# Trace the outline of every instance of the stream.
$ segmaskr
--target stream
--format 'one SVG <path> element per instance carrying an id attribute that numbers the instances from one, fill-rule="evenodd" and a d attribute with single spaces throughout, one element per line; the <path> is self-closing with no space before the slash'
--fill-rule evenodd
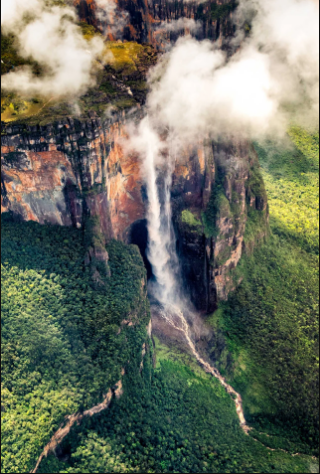
<path id="1" fill-rule="evenodd" d="M 166 308 L 161 308 L 160 313 L 161 317 L 171 326 L 183 334 L 193 355 L 206 372 L 211 374 L 217 379 L 230 395 L 234 401 L 241 428 L 247 435 L 251 428 L 247 425 L 244 414 L 241 395 L 234 390 L 226 381 L 225 379 L 216 368 L 212 366 L 202 358 L 196 350 L 195 345 L 190 336 L 189 327 L 188 323 L 183 313 L 179 307 L 171 304 Z M 180 324 L 174 322 L 174 315 L 176 315 L 175 319 L 179 320 Z"/>

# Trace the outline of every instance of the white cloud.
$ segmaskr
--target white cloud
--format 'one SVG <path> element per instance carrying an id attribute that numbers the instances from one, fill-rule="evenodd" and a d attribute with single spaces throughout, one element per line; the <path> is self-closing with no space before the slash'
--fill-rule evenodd
<path id="1" fill-rule="evenodd" d="M 295 120 L 303 120 L 307 117 L 311 121 L 316 120 L 319 100 L 318 92 L 319 82 L 319 27 L 317 17 L 317 5 L 311 0 L 263 0 L 252 2 L 242 2 L 240 6 L 242 12 L 248 12 L 247 6 L 253 6 L 256 12 L 252 20 L 252 35 L 247 39 L 243 40 L 239 49 L 233 56 L 229 57 L 209 41 L 199 42 L 189 37 L 179 39 L 170 52 L 165 55 L 150 75 L 152 89 L 148 99 L 149 114 L 155 117 L 159 127 L 168 127 L 184 140 L 193 140 L 201 134 L 210 133 L 217 135 L 226 134 L 239 134 L 251 137 L 284 131 L 292 117 L 292 109 L 299 110 L 299 116 L 295 115 Z"/>
<path id="2" fill-rule="evenodd" d="M 95 0 L 97 5 L 96 16 L 100 22 L 104 30 L 104 34 L 110 33 L 119 36 L 122 32 L 128 21 L 128 12 L 118 9 L 116 2 L 113 0 Z"/>
<path id="3" fill-rule="evenodd" d="M 21 0 L 1 0 L 1 27 L 6 31 L 10 30 L 15 27 L 16 24 L 22 20 L 23 16 L 27 13 L 31 14 L 42 8 L 40 0 L 27 0 L 29 1 Z"/>
<path id="4" fill-rule="evenodd" d="M 199 21 L 195 21 L 194 19 L 191 19 L 183 17 L 176 20 L 167 21 L 161 22 L 161 24 L 157 26 L 156 31 L 160 30 L 164 30 L 168 32 L 178 33 L 185 30 L 186 31 L 190 33 L 195 33 L 201 30 L 203 24 Z"/>
<path id="5" fill-rule="evenodd" d="M 97 37 L 88 42 L 83 38 L 80 30 L 74 22 L 76 18 L 74 9 L 67 7 L 47 7 L 42 0 L 31 0 L 27 2 L 23 0 L 1 0 L 1 7 L 4 7 L 4 14 L 2 18 L 2 28 L 4 32 L 11 32 L 17 35 L 20 55 L 27 58 L 31 57 L 44 67 L 45 73 L 42 77 L 34 76 L 28 66 L 2 76 L 2 88 L 6 90 L 15 90 L 21 93 L 50 95 L 79 94 L 85 91 L 94 81 L 92 74 L 92 70 L 95 59 L 103 50 L 103 40 Z M 28 21 L 24 21 L 27 13 L 29 17 Z"/>

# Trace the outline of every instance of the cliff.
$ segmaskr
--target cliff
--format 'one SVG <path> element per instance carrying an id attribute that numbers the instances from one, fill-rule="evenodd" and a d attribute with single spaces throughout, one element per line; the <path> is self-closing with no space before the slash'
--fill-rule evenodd
<path id="1" fill-rule="evenodd" d="M 268 213 L 267 198 L 263 182 L 259 172 L 259 164 L 253 148 L 246 142 L 232 140 L 227 143 L 213 143 L 209 141 L 199 144 L 192 150 L 188 150 L 185 158 L 181 157 L 175 171 L 172 194 L 178 250 L 185 284 L 192 299 L 198 309 L 208 313 L 216 308 L 217 301 L 227 299 L 229 293 L 240 282 L 234 281 L 233 270 L 238 264 L 244 250 L 251 251 L 255 244 L 266 236 L 268 231 Z"/>
<path id="2" fill-rule="evenodd" d="M 110 22 L 106 31 L 97 13 L 97 5 L 94 0 L 73 0 L 81 19 L 86 22 L 105 32 L 110 39 L 122 38 L 128 41 L 136 41 L 140 43 L 149 43 L 161 49 L 165 47 L 171 40 L 175 40 L 179 37 L 191 32 L 187 28 L 179 31 L 167 31 L 160 26 L 162 22 L 170 23 L 181 18 L 192 19 L 200 23 L 200 28 L 193 34 L 199 39 L 208 38 L 215 41 L 224 37 L 233 36 L 234 28 L 232 21 L 232 14 L 238 4 L 233 0 L 211 0 L 201 3 L 193 1 L 143 0 L 116 0 L 118 16 L 124 13 L 120 28 L 111 28 L 118 22 L 117 13 L 110 18 Z"/>
<path id="3" fill-rule="evenodd" d="M 118 34 L 137 42 L 107 41 L 106 48 L 112 52 L 112 61 L 105 66 L 97 65 L 97 83 L 74 103 L 53 98 L 25 100 L 13 94 L 2 97 L 3 126 L 2 135 L 2 172 L 1 183 L 2 211 L 11 211 L 24 219 L 90 229 L 95 237 L 88 242 L 87 263 L 109 260 L 103 245 L 112 238 L 135 243 L 140 249 L 150 277 L 152 270 L 146 256 L 147 237 L 146 220 L 146 190 L 139 172 L 139 157 L 124 153 L 122 140 L 126 137 L 126 122 L 141 120 L 148 89 L 146 79 L 149 68 L 157 62 L 156 47 L 161 49 L 170 41 L 187 31 L 170 32 L 158 28 L 163 21 L 171 22 L 183 17 L 196 20 L 202 25 L 196 37 L 216 39 L 233 34 L 232 15 L 236 5 L 235 1 L 219 2 L 212 0 L 203 3 L 135 0 L 118 0 L 109 26 L 105 31 L 94 0 L 74 0 L 81 20 L 93 25 L 115 40 Z M 180 260 L 185 283 L 197 308 L 205 312 L 214 310 L 217 300 L 227 298 L 229 292 L 238 283 L 233 281 L 233 269 L 237 266 L 244 248 L 251 250 L 255 243 L 255 237 L 263 238 L 267 231 L 267 200 L 258 169 L 258 162 L 248 143 L 241 143 L 233 140 L 229 143 L 213 143 L 206 139 L 185 150 L 180 154 L 174 173 L 172 194 L 173 217 Z M 113 28 L 112 22 L 117 20 L 116 12 L 120 12 L 122 29 Z M 99 282 L 99 272 L 93 267 L 93 273 Z"/>
<path id="4" fill-rule="evenodd" d="M 122 142 L 126 135 L 126 125 L 129 120 L 139 121 L 143 113 L 139 109 L 134 113 L 128 114 L 121 112 L 104 121 L 98 118 L 83 122 L 70 118 L 45 126 L 14 124 L 3 124 L 1 157 L 2 161 L 1 195 L 2 199 L 2 211 L 11 211 L 24 219 L 86 228 L 88 220 L 93 223 L 95 234 L 105 242 L 113 238 L 138 245 L 148 268 L 145 252 L 147 243 L 145 187 L 140 174 L 139 157 L 124 152 Z M 250 249 L 255 238 L 263 238 L 267 231 L 267 200 L 263 184 L 259 174 L 257 158 L 247 143 L 234 141 L 228 144 L 212 142 L 208 139 L 184 150 L 179 156 L 174 170 L 172 196 L 173 218 L 177 239 L 177 245 L 184 278 L 192 299 L 198 309 L 205 312 L 212 311 L 218 300 L 225 299 L 235 284 L 232 274 L 240 259 L 246 244 Z M 252 231 L 252 222 L 258 224 Z"/>

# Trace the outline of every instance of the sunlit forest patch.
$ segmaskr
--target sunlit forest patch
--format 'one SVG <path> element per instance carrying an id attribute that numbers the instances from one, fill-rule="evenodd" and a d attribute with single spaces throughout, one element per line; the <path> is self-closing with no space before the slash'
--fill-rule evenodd
<path id="1" fill-rule="evenodd" d="M 43 461 L 40 472 L 66 472 L 70 473 L 95 472 L 201 473 L 220 472 L 309 472 L 312 461 L 309 456 L 294 457 L 280 451 L 268 451 L 264 446 L 245 435 L 239 424 L 233 402 L 218 381 L 178 360 L 175 354 L 170 355 L 157 341 L 156 345 L 158 362 L 155 372 L 147 358 L 140 376 L 138 361 L 135 371 L 130 372 L 126 378 L 124 395 L 120 400 L 114 402 L 109 411 L 75 429 L 62 445 L 60 462 L 52 455 Z"/>
<path id="2" fill-rule="evenodd" d="M 267 188 L 271 223 L 274 232 L 296 240 L 301 247 L 308 251 L 318 252 L 319 244 L 319 134 L 311 134 L 304 130 L 294 127 L 288 132 L 293 142 L 282 148 L 271 142 L 255 145 L 258 153 L 262 167 L 264 180 Z"/>
<path id="3" fill-rule="evenodd" d="M 141 282 L 145 277 L 145 271 L 138 249 L 113 241 L 108 245 L 110 278 L 101 286 L 96 286 L 84 264 L 85 251 L 82 232 L 76 229 L 53 226 L 43 226 L 33 222 L 14 221 L 5 213 L 2 217 L 2 273 L 1 278 L 2 304 L 2 469 L 6 472 L 28 472 L 33 468 L 40 453 L 65 416 L 88 408 L 102 401 L 103 396 L 121 377 L 121 372 L 128 360 L 137 351 L 139 355 L 146 336 L 146 326 L 149 320 L 149 312 L 146 298 L 141 292 Z M 130 315 L 137 320 L 131 327 L 120 325 Z M 128 344 L 127 334 L 134 331 L 134 339 Z"/>
<path id="4" fill-rule="evenodd" d="M 237 271 L 244 281 L 226 303 L 222 305 L 212 319 L 226 335 L 228 348 L 235 358 L 232 367 L 223 366 L 229 379 L 243 396 L 247 419 L 256 429 L 254 436 L 262 436 L 257 432 L 264 431 L 277 436 L 269 438 L 262 434 L 263 441 L 269 440 L 267 446 L 313 453 L 318 452 L 319 335 L 318 246 L 319 213 L 318 194 L 319 172 L 319 136 L 298 128 L 292 128 L 289 132 L 292 141 L 284 147 L 271 142 L 254 145 L 258 154 L 267 191 L 270 210 L 270 223 L 272 235 L 265 245 L 243 259 Z"/>

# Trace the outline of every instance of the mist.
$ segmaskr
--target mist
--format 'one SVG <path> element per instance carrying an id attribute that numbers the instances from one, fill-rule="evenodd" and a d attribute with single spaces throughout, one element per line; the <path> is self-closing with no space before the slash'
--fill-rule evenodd
<path id="1" fill-rule="evenodd" d="M 168 53 L 164 54 L 149 76 L 150 92 L 147 101 L 146 109 L 148 120 L 144 119 L 130 134 L 129 144 L 141 155 L 141 170 L 147 187 L 148 201 L 147 215 L 149 238 L 149 258 L 156 280 L 152 289 L 161 303 L 171 304 L 178 299 L 177 293 L 179 273 L 174 237 L 170 225 L 163 226 L 163 222 L 171 215 L 170 202 L 160 203 L 159 190 L 159 180 L 163 173 L 173 173 L 175 156 L 180 147 L 185 147 L 206 136 L 216 139 L 259 139 L 267 137 L 283 137 L 291 123 L 314 127 L 318 127 L 319 93 L 319 44 L 318 5 L 312 0 L 251 0 L 242 0 L 234 16 L 238 29 L 234 38 L 227 45 L 235 51 L 232 56 L 208 40 L 198 41 L 189 36 L 180 38 Z M 248 21 L 251 26 L 250 36 L 245 34 L 243 26 Z"/>
<path id="2" fill-rule="evenodd" d="M 127 12 L 119 10 L 115 1 L 113 0 L 95 0 L 96 5 L 97 7 L 96 12 L 96 16 L 102 26 L 104 35 L 108 35 L 109 34 L 119 36 L 122 32 L 128 21 L 129 16 Z"/>
<path id="3" fill-rule="evenodd" d="M 2 76 L 2 89 L 9 91 L 15 91 L 25 95 L 43 95 L 47 96 L 78 95 L 85 92 L 87 88 L 95 84 L 94 67 L 96 58 L 102 54 L 104 47 L 103 38 L 95 37 L 88 42 L 84 39 L 80 29 L 75 23 L 76 19 L 76 14 L 74 9 L 70 7 L 46 6 L 44 0 L 1 0 L 2 15 L 1 24 L 3 34 L 12 33 L 16 35 L 19 54 L 26 59 L 30 57 L 42 66 L 44 74 L 36 77 L 29 66 L 20 68 Z"/>
<path id="4" fill-rule="evenodd" d="M 150 82 L 152 89 L 148 99 L 148 111 L 157 115 L 159 126 L 170 127 L 183 141 L 192 140 L 200 134 L 210 133 L 214 136 L 239 134 L 251 138 L 284 133 L 292 120 L 316 126 L 318 122 L 319 82 L 319 43 L 318 8 L 313 0 L 284 0 L 280 2 L 272 0 L 261 2 L 241 2 L 240 9 L 242 15 L 250 10 L 245 8 L 251 5 L 254 10 L 251 35 L 247 38 L 243 37 L 237 52 L 230 57 L 213 43 L 207 40 L 200 42 L 188 37 L 180 38 L 170 52 L 163 56 L 160 62 L 151 73 Z"/>
<path id="5" fill-rule="evenodd" d="M 202 25 L 200 21 L 195 21 L 194 19 L 184 18 L 180 18 L 177 20 L 173 20 L 169 22 L 165 21 L 161 22 L 161 24 L 157 26 L 156 31 L 163 30 L 164 30 L 170 33 L 178 33 L 185 30 L 189 32 L 190 33 L 197 33 L 202 27 Z"/>

